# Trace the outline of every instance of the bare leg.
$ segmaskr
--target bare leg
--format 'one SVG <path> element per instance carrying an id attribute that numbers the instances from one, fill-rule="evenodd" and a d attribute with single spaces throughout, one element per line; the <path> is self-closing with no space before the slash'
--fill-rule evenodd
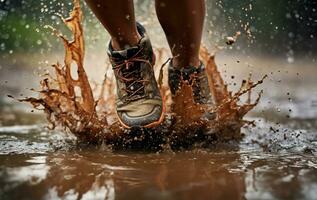
<path id="1" fill-rule="evenodd" d="M 205 0 L 156 0 L 156 10 L 158 18 L 162 26 L 165 33 L 174 58 L 173 61 L 173 66 L 176 68 L 180 68 L 188 66 L 200 66 L 199 56 L 199 52 L 202 35 L 203 26 L 205 14 Z"/>
<path id="2" fill-rule="evenodd" d="M 138 43 L 141 38 L 137 31 L 134 10 L 133 0 L 86 0 L 87 3 L 97 17 L 110 34 L 111 35 L 113 48 L 117 50 L 124 49 L 130 46 L 134 46 Z"/>

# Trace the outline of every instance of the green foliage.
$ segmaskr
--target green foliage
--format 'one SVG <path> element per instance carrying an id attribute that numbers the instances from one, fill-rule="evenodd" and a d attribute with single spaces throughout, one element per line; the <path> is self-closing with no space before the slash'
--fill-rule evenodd
<path id="1" fill-rule="evenodd" d="M 217 43 L 222 40 L 225 35 L 232 35 L 237 31 L 242 31 L 247 25 L 250 29 L 253 36 L 252 44 L 248 44 L 256 49 L 265 51 L 269 53 L 283 53 L 292 50 L 316 52 L 316 34 L 317 2 L 308 0 L 212 0 L 206 0 L 208 16 L 206 19 L 207 23 L 206 29 L 212 31 L 211 38 L 211 43 Z M 52 38 L 47 30 L 42 27 L 47 24 L 52 25 L 64 33 L 68 34 L 69 32 L 55 14 L 59 13 L 66 17 L 72 6 L 71 1 L 46 0 L 32 1 L 23 1 L 4 0 L 0 2 L 0 53 L 12 51 L 20 51 L 57 50 L 62 48 L 59 43 Z M 82 0 L 82 5 L 85 15 L 84 25 L 87 44 L 94 48 L 98 47 L 103 48 L 105 43 L 106 35 L 104 30 L 98 21 L 91 13 Z M 145 0 L 136 1 L 136 6 L 143 9 L 149 7 L 149 1 Z"/>

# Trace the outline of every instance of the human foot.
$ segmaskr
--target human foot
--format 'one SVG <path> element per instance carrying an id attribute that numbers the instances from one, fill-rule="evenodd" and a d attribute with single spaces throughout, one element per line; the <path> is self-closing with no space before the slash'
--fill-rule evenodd
<path id="1" fill-rule="evenodd" d="M 187 82 L 192 87 L 193 97 L 194 103 L 202 105 L 206 105 L 210 108 L 213 108 L 214 104 L 210 91 L 207 74 L 206 73 L 204 64 L 201 61 L 199 66 L 198 67 L 190 66 L 184 67 L 180 69 L 177 69 L 173 67 L 172 60 L 169 64 L 168 73 L 168 83 L 173 97 L 174 96 L 178 93 L 176 92 L 181 92 L 180 89 L 185 82 Z M 209 112 L 205 113 L 205 115 L 208 119 L 212 119 L 215 117 L 213 113 Z"/>
<path id="2" fill-rule="evenodd" d="M 113 49 L 110 41 L 109 45 L 108 52 L 116 79 L 117 87 L 117 92 L 116 109 L 119 120 L 122 125 L 127 128 L 136 127 L 141 127 L 150 128 L 160 124 L 163 119 L 163 105 L 161 97 L 154 74 L 153 67 L 155 62 L 155 58 L 150 41 L 143 27 L 139 23 L 137 26 L 139 33 L 142 37 L 137 46 L 132 47 L 122 50 L 117 51 Z"/>

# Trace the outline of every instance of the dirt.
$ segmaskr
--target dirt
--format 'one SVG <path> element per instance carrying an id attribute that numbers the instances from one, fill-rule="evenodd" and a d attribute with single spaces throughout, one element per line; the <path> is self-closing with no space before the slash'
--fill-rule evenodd
<path id="1" fill-rule="evenodd" d="M 160 68 L 168 57 L 166 50 L 158 48 L 155 53 L 160 58 L 155 69 L 159 82 L 162 78 L 161 90 L 167 105 L 165 122 L 155 129 L 142 130 L 138 129 L 126 130 L 119 125 L 114 115 L 114 93 L 111 69 L 95 68 L 97 58 L 105 55 L 84 54 L 84 44 L 79 7 L 76 3 L 71 17 L 64 20 L 75 36 L 73 41 L 61 38 L 66 49 L 64 63 L 55 65 L 51 72 L 41 83 L 42 87 L 38 96 L 26 100 L 45 110 L 34 110 L 25 104 L 16 101 L 20 96 L 21 91 L 28 96 L 25 86 L 37 84 L 38 76 L 31 73 L 34 63 L 28 63 L 17 60 L 18 70 L 1 60 L 2 71 L 0 77 L 7 82 L 1 84 L 1 91 L 13 95 L 15 99 L 1 97 L 0 112 L 0 199 L 168 199 L 305 199 L 309 200 L 316 199 L 317 187 L 317 138 L 316 109 L 317 95 L 315 74 L 317 69 L 313 63 L 297 59 L 293 65 L 282 59 L 218 53 L 216 57 L 203 49 L 201 55 L 207 66 L 211 88 L 217 105 L 212 109 L 218 113 L 215 121 L 202 121 L 199 115 L 206 110 L 191 102 L 190 85 L 184 85 L 182 94 L 173 99 L 169 95 L 166 85 L 166 68 L 160 75 Z M 95 85 L 92 80 L 96 78 L 92 72 L 107 71 L 106 79 Z M 197 110 L 193 116 L 177 105 L 188 106 Z M 260 82 L 252 83 L 251 79 L 242 80 L 250 73 Z M 72 74 L 79 69 L 78 79 L 73 79 Z M 262 83 L 261 78 L 268 73 L 268 78 Z M 75 87 L 86 93 L 84 98 Z M 262 89 L 263 93 L 261 100 L 257 99 Z M 45 116 L 51 123 L 49 128 Z M 30 66 L 27 70 L 21 66 Z M 36 78 L 30 80 L 30 74 Z M 250 94 L 251 88 L 256 94 Z M 252 103 L 249 98 L 255 99 Z"/>

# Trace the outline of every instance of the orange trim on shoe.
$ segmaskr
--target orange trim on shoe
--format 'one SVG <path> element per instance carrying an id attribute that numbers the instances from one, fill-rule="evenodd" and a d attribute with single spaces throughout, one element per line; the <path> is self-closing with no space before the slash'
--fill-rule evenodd
<path id="1" fill-rule="evenodd" d="M 158 121 L 151 123 L 145 126 L 142 127 L 146 128 L 151 128 L 155 127 L 159 125 L 163 122 L 165 114 L 165 104 L 163 101 L 162 108 L 162 112 L 160 117 Z"/>

